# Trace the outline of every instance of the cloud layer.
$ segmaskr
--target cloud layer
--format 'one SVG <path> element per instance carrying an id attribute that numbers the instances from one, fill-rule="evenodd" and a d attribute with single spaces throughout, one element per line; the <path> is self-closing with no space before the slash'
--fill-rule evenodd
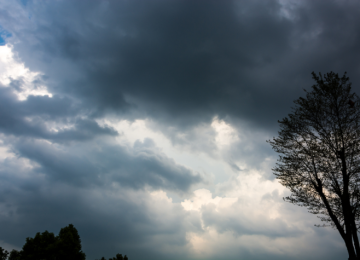
<path id="1" fill-rule="evenodd" d="M 46 230 L 56 233 L 71 222 L 78 228 L 88 260 L 117 254 L 126 254 L 132 259 L 292 259 L 346 258 L 346 250 L 338 234 L 331 229 L 318 229 L 311 226 L 319 221 L 302 209 L 284 203 L 281 198 L 288 193 L 274 178 L 271 170 L 277 158 L 265 141 L 277 134 L 277 121 L 289 113 L 294 100 L 313 85 L 310 72 L 348 72 L 355 92 L 359 92 L 360 4 L 356 1 L 205 1 L 78 1 L 0 1 L 0 229 L 0 245 L 9 249 L 21 247 L 27 237 Z"/>

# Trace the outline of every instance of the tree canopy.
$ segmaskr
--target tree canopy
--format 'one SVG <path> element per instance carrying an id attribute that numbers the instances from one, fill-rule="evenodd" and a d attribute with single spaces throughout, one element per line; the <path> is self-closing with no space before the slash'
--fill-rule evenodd
<path id="1" fill-rule="evenodd" d="M 109 260 L 128 260 L 128 257 L 125 255 L 123 258 L 122 254 L 116 254 L 116 256 L 112 258 L 109 258 Z M 103 257 L 99 260 L 107 260 L 105 259 L 107 258 Z"/>
<path id="2" fill-rule="evenodd" d="M 21 256 L 20 252 L 14 249 L 10 252 L 8 260 L 21 260 Z"/>
<path id="3" fill-rule="evenodd" d="M 50 259 L 54 259 L 56 255 L 56 238 L 54 234 L 47 231 L 46 231 L 41 234 L 38 232 L 35 236 L 34 238 L 26 238 L 26 242 L 23 246 L 21 256 L 22 254 L 22 259 L 27 260 L 44 259 L 48 258 Z"/>
<path id="4" fill-rule="evenodd" d="M 0 248 L 0 260 L 6 260 L 8 255 L 9 254 L 7 250 L 6 250 L 1 247 Z"/>
<path id="5" fill-rule="evenodd" d="M 310 213 L 319 214 L 320 219 L 325 223 L 323 227 L 329 225 L 338 230 L 346 245 L 349 255 L 349 259 L 360 259 L 360 249 L 357 233 L 359 229 L 360 215 L 360 136 L 360 102 L 358 96 L 351 92 L 351 84 L 345 73 L 341 78 L 334 72 L 316 75 L 313 71 L 312 75 L 316 83 L 313 87 L 311 92 L 306 91 L 306 97 L 297 99 L 291 114 L 279 121 L 280 127 L 279 136 L 268 141 L 276 152 L 281 153 L 277 165 L 273 170 L 282 185 L 286 186 L 291 192 L 291 196 L 284 198 L 288 202 L 301 206 L 307 207 Z"/>
<path id="6" fill-rule="evenodd" d="M 56 260 L 85 260 L 85 255 L 86 254 L 81 251 L 81 242 L 80 237 L 76 228 L 71 224 L 61 229 L 57 238 L 56 248 L 57 252 L 57 256 Z"/>
<path id="7" fill-rule="evenodd" d="M 0 247 L 0 260 L 71 260 L 86 260 L 85 253 L 82 252 L 81 240 L 77 230 L 71 223 L 69 225 L 61 229 L 57 237 L 51 232 L 46 231 L 42 233 L 38 232 L 34 238 L 27 237 L 22 250 L 18 251 L 14 249 L 10 253 L 4 249 Z M 123 258 L 122 254 L 116 254 L 114 258 L 109 258 L 109 260 L 128 260 L 126 254 Z M 103 256 L 100 260 L 106 260 Z"/>

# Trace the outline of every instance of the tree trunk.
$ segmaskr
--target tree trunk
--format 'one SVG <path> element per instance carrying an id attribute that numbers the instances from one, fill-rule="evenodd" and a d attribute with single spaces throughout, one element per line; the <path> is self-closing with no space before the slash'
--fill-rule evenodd
<path id="1" fill-rule="evenodd" d="M 344 154 L 343 152 L 340 156 L 342 165 L 343 185 L 342 207 L 343 211 L 344 221 L 346 233 L 345 238 L 346 238 L 345 242 L 349 255 L 349 260 L 357 260 L 357 256 L 355 252 L 353 241 L 353 234 L 352 229 L 353 219 L 353 215 L 351 211 L 350 201 L 349 194 L 349 177 L 347 173 L 347 167 Z"/>
<path id="2" fill-rule="evenodd" d="M 357 233 L 357 229 L 356 225 L 353 214 L 352 216 L 352 230 L 353 240 L 356 252 L 357 258 L 358 259 L 360 260 L 360 247 L 358 238 Z"/>
<path id="3" fill-rule="evenodd" d="M 351 235 L 353 234 L 349 233 L 351 234 L 346 234 L 345 239 L 344 239 L 349 256 L 349 260 L 357 260 L 357 256 L 356 256 L 352 240 L 352 236 Z"/>

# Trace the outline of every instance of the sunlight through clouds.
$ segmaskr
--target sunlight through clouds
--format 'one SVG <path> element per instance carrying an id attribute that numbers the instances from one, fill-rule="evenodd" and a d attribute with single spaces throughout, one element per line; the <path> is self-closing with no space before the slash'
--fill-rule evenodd
<path id="1" fill-rule="evenodd" d="M 210 204 L 214 204 L 216 206 L 216 210 L 219 211 L 219 209 L 230 207 L 231 205 L 237 201 L 237 198 L 222 198 L 217 196 L 213 199 L 210 191 L 206 189 L 200 189 L 194 191 L 194 198 L 184 200 L 181 204 L 185 210 L 189 211 L 191 210 L 200 211 L 201 207 L 204 205 Z"/>
<path id="2" fill-rule="evenodd" d="M 228 124 L 226 122 L 215 117 L 210 125 L 216 130 L 217 134 L 217 135 L 215 139 L 217 144 L 220 149 L 224 147 L 226 147 L 234 143 L 235 142 L 239 141 L 239 138 L 235 129 Z"/>
<path id="3" fill-rule="evenodd" d="M 52 94 L 48 92 L 47 88 L 42 82 L 41 78 L 42 74 L 39 72 L 34 72 L 29 70 L 29 68 L 25 67 L 24 63 L 19 62 L 19 58 L 13 53 L 13 47 L 8 44 L 4 46 L 0 46 L 0 84 L 7 88 L 10 84 L 14 84 L 14 90 L 19 100 L 26 100 L 29 95 L 38 96 L 47 96 L 52 97 Z"/>

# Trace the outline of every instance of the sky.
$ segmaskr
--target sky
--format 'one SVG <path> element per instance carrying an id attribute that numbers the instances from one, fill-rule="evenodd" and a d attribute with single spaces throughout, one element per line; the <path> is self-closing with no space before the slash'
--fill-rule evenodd
<path id="1" fill-rule="evenodd" d="M 236 1 L 224 0 L 100 0 L 74 1 L 0 0 L 0 246 L 8 250 L 21 249 L 26 239 L 46 230 L 57 233 L 71 222 L 78 230 L 87 259 L 109 258 L 119 253 L 128 255 L 130 260 L 201 260 L 253 260 L 348 259 L 345 244 L 335 229 L 314 227 L 321 221 L 303 208 L 284 202 L 282 198 L 291 193 L 276 180 L 272 170 L 279 156 L 266 141 L 278 135 L 278 121 L 291 113 L 292 103 L 314 84 L 311 72 L 322 73 L 333 71 L 341 76 L 347 71 L 354 92 L 360 94 L 360 2 L 353 0 L 240 0 Z"/>

